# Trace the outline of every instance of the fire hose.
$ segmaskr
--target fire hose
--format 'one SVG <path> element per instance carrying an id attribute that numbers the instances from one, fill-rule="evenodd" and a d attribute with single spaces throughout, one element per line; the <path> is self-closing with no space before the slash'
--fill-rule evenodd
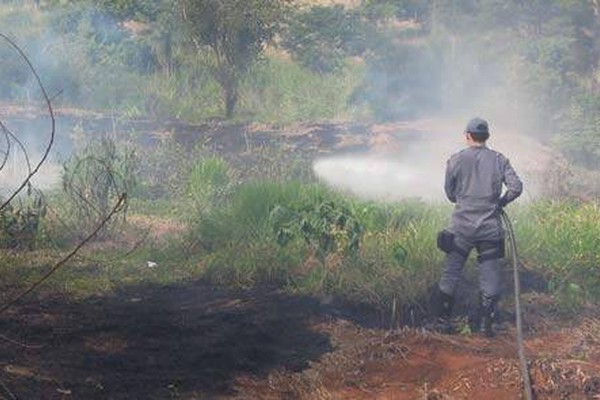
<path id="1" fill-rule="evenodd" d="M 502 208 L 501 213 L 501 217 L 507 233 L 513 267 L 514 289 L 516 323 L 517 345 L 519 359 L 521 372 L 524 388 L 524 392 L 526 400 L 533 400 L 533 393 L 527 360 L 524 352 L 522 319 L 520 297 L 520 289 L 519 268 L 518 253 L 514 230 L 506 212 Z"/>

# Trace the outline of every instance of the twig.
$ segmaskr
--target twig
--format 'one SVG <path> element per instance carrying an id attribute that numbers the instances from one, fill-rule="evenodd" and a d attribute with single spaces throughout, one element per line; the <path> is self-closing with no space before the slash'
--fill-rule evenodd
<path id="1" fill-rule="evenodd" d="M 61 89 L 57 91 L 50 99 L 50 101 L 54 101 L 57 98 L 62 95 L 63 91 L 63 89 Z"/>
<path id="2" fill-rule="evenodd" d="M 124 192 L 119 198 L 116 204 L 111 211 L 89 235 L 82 241 L 65 257 L 58 262 L 43 276 L 14 298 L 0 306 L 0 315 L 4 312 L 18 301 L 33 291 L 38 287 L 60 268 L 65 265 L 68 261 L 76 255 L 78 251 L 92 239 L 108 222 L 126 203 L 127 196 Z"/>
<path id="3" fill-rule="evenodd" d="M 45 347 L 42 345 L 32 345 L 24 343 L 8 337 L 8 336 L 1 334 L 0 335 L 0 339 L 16 346 L 28 349 L 39 349 Z"/>
<path id="4" fill-rule="evenodd" d="M 2 127 L 9 136 L 18 144 L 22 151 L 24 155 L 27 166 L 28 173 L 31 173 L 32 169 L 31 168 L 31 163 L 28 155 L 26 146 L 18 139 L 18 137 L 3 124 L 2 123 Z"/>
<path id="5" fill-rule="evenodd" d="M 0 381 L 0 386 L 3 390 L 8 396 L 11 400 L 17 400 L 17 398 L 13 393 L 6 385 L 1 379 Z"/>

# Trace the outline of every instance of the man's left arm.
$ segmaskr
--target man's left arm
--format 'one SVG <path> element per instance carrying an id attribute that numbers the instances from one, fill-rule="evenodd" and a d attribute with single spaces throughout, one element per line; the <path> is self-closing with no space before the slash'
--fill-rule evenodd
<path id="1" fill-rule="evenodd" d="M 446 195 L 449 201 L 455 204 L 457 200 L 456 195 L 456 185 L 457 181 L 455 169 L 455 163 L 452 158 L 447 163 L 445 177 L 445 183 L 444 187 Z"/>

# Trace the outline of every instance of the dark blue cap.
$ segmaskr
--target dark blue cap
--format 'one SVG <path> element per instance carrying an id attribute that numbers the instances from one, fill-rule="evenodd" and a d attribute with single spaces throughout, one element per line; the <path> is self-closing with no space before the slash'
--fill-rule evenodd
<path id="1" fill-rule="evenodd" d="M 465 131 L 469 133 L 478 134 L 489 134 L 488 122 L 480 118 L 473 118 L 473 119 L 468 122 L 470 123 L 468 123 Z"/>

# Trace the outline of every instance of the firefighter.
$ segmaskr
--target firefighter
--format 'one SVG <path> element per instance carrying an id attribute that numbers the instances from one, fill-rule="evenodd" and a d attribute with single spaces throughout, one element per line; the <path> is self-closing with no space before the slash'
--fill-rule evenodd
<path id="1" fill-rule="evenodd" d="M 479 280 L 479 308 L 476 329 L 489 337 L 494 335 L 492 326 L 501 289 L 501 261 L 504 256 L 504 231 L 502 226 L 500 210 L 522 194 L 522 182 L 504 155 L 487 147 L 486 142 L 490 135 L 487 121 L 480 118 L 475 118 L 468 122 L 465 132 L 467 147 L 450 157 L 447 163 L 444 188 L 448 200 L 455 204 L 449 227 L 438 234 L 438 247 L 446 253 L 442 276 L 438 285 L 437 313 L 443 325 L 448 329 L 455 297 L 456 286 L 461 278 L 463 268 L 472 249 L 476 249 L 478 254 Z M 503 194 L 503 186 L 507 187 Z"/>

